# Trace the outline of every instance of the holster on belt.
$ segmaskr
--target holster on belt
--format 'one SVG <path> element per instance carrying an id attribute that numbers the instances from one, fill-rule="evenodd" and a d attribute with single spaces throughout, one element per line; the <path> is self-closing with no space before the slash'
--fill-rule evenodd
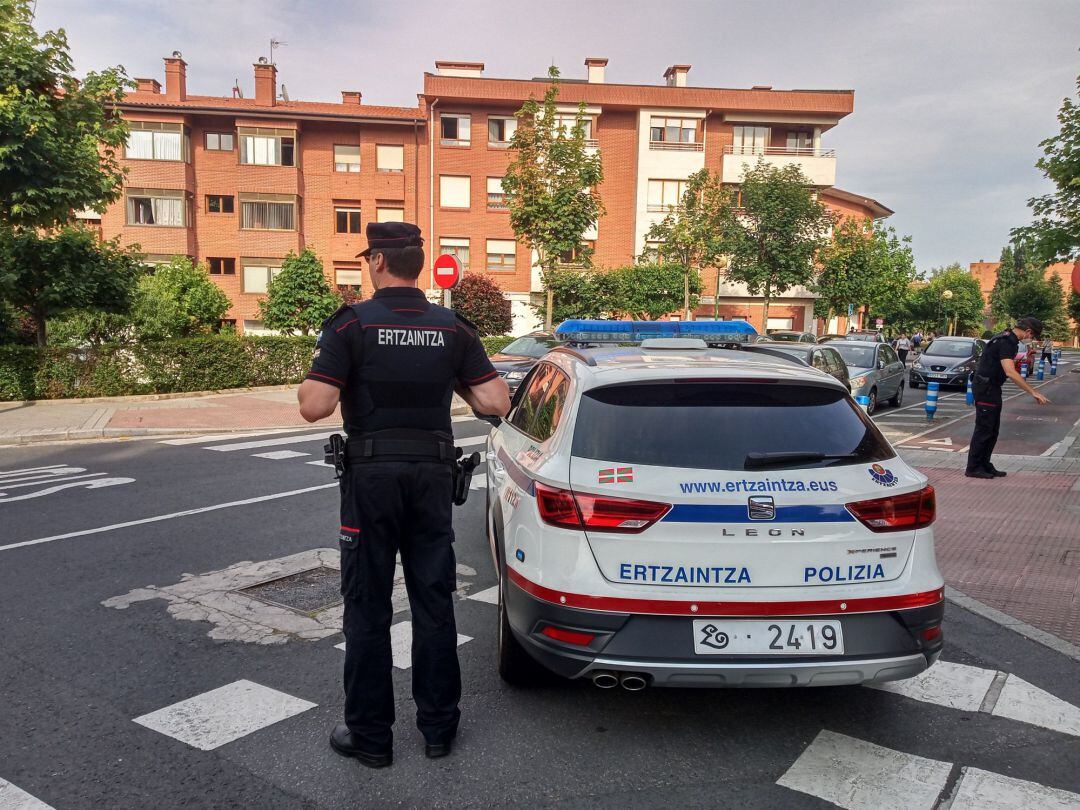
<path id="1" fill-rule="evenodd" d="M 474 452 L 468 456 L 461 457 L 463 452 L 461 448 L 457 448 L 458 459 L 453 468 L 453 505 L 462 506 L 467 500 L 470 490 L 471 481 L 475 468 L 480 464 L 480 453 Z"/>

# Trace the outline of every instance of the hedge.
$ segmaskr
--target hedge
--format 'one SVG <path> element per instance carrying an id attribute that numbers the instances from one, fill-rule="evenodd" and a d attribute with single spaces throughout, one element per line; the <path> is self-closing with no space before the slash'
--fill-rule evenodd
<path id="1" fill-rule="evenodd" d="M 489 336 L 480 338 L 486 351 L 489 356 L 499 352 L 515 339 L 513 336 L 501 335 L 503 336 Z"/>
<path id="2" fill-rule="evenodd" d="M 223 334 L 168 341 L 130 345 L 108 345 L 85 349 L 0 346 L 0 401 L 112 396 L 215 390 L 296 383 L 302 380 L 310 366 L 315 343 L 315 337 L 241 337 Z M 514 339 L 509 335 L 481 339 L 488 354 L 494 354 Z"/>

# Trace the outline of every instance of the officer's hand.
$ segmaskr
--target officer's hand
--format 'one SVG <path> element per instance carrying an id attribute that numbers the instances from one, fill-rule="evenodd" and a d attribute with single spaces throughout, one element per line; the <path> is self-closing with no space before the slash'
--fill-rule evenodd
<path id="1" fill-rule="evenodd" d="M 1037 404 L 1042 405 L 1050 403 L 1050 400 L 1044 395 L 1038 392 L 1034 392 L 1033 396 Z"/>

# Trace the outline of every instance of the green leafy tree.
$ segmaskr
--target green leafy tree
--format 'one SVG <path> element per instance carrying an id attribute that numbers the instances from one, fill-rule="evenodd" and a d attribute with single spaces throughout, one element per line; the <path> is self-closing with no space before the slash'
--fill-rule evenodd
<path id="1" fill-rule="evenodd" d="M 599 273 L 600 296 L 604 310 L 617 315 L 624 315 L 632 319 L 653 320 L 660 318 L 682 307 L 691 311 L 697 306 L 702 288 L 701 280 L 697 270 L 680 263 L 639 263 Z"/>
<path id="2" fill-rule="evenodd" d="M 551 295 L 551 320 L 556 324 L 568 319 L 583 318 L 600 318 L 606 314 L 605 305 L 607 295 L 604 280 L 605 273 L 591 268 L 576 269 L 564 266 L 556 266 L 548 275 L 547 288 Z M 532 307 L 539 317 L 547 318 L 548 302 Z"/>
<path id="3" fill-rule="evenodd" d="M 1073 334 L 1080 339 L 1080 293 L 1074 289 L 1070 293 L 1066 307 L 1068 316 L 1072 320 L 1073 328 Z"/>
<path id="4" fill-rule="evenodd" d="M 341 305 L 341 298 L 330 286 L 325 276 L 321 260 L 309 248 L 297 255 L 291 251 L 283 261 L 281 270 L 268 285 L 267 298 L 259 301 L 260 314 L 265 326 L 289 334 L 299 331 L 304 336 L 318 330 L 323 322 Z"/>
<path id="5" fill-rule="evenodd" d="M 510 333 L 512 326 L 511 303 L 505 296 L 499 286 L 489 277 L 481 273 L 468 273 L 453 290 L 452 307 L 476 326 L 480 336 L 504 335 Z"/>
<path id="6" fill-rule="evenodd" d="M 1044 153 L 1035 165 L 1057 188 L 1052 193 L 1032 198 L 1027 202 L 1034 216 L 1033 224 L 1012 230 L 1013 236 L 1029 241 L 1040 262 L 1044 264 L 1080 258 L 1080 102 L 1065 98 L 1058 114 L 1060 133 L 1041 142 Z M 1080 75 L 1076 86 L 1080 92 Z"/>
<path id="7" fill-rule="evenodd" d="M 703 168 L 689 177 L 679 206 L 671 209 L 660 222 L 654 223 L 647 232 L 646 240 L 660 242 L 656 256 L 644 255 L 638 261 L 655 266 L 658 261 L 666 267 L 674 263 L 682 268 L 683 278 L 682 306 L 684 319 L 691 318 L 691 276 L 697 276 L 700 287 L 700 272 L 710 267 L 717 270 L 717 294 L 714 314 L 718 312 L 719 286 L 722 275 L 720 271 L 727 265 L 727 237 L 733 218 L 733 191 L 721 183 L 720 177 Z"/>
<path id="8" fill-rule="evenodd" d="M 911 312 L 917 325 L 925 329 L 931 329 L 941 334 L 979 334 L 981 330 L 984 302 L 979 282 L 965 269 L 955 263 L 946 267 L 936 268 L 930 271 L 930 279 L 927 283 L 917 287 L 911 298 Z"/>
<path id="9" fill-rule="evenodd" d="M 134 321 L 131 315 L 104 312 L 93 310 L 78 310 L 48 322 L 49 343 L 56 346 L 80 347 L 89 344 L 97 346 L 110 343 L 129 343 L 136 333 Z"/>
<path id="10" fill-rule="evenodd" d="M 159 340 L 187 337 L 208 333 L 217 329 L 221 319 L 230 309 L 230 301 L 223 291 L 212 281 L 204 264 L 194 264 L 187 256 L 174 256 L 168 263 L 157 267 L 154 273 L 140 279 L 134 314 L 135 327 L 138 337 L 143 340 Z"/>
<path id="11" fill-rule="evenodd" d="M 1010 318 L 1005 304 L 1005 298 L 1015 286 L 1028 281 L 1042 279 L 1042 268 L 1033 260 L 1031 248 L 1021 241 L 1016 240 L 1002 249 L 999 259 L 999 266 L 994 285 L 989 296 L 990 309 L 994 321 L 1001 323 Z"/>
<path id="12" fill-rule="evenodd" d="M 1059 277 L 1055 275 L 1053 279 L 1033 278 L 1021 282 L 1006 290 L 1002 298 L 1002 306 L 1005 314 L 1013 321 L 1027 315 L 1033 316 L 1047 324 L 1064 314 L 1064 301 Z"/>
<path id="13" fill-rule="evenodd" d="M 536 254 L 546 292 L 545 326 L 550 329 L 554 312 L 554 284 L 560 256 L 581 249 L 583 236 L 605 211 L 597 190 L 603 179 L 601 155 L 590 153 L 586 146 L 584 104 L 579 106 L 573 126 L 567 130 L 560 126 L 557 116 L 557 100 L 559 92 L 559 70 L 553 66 L 549 69 L 550 84 L 541 103 L 531 96 L 517 114 L 518 125 L 510 144 L 512 158 L 502 182 L 512 227 L 517 238 Z M 587 267 L 590 260 L 586 251 L 583 257 Z"/>
<path id="14" fill-rule="evenodd" d="M 127 312 L 130 308 L 142 266 L 137 253 L 133 249 L 121 247 L 117 240 L 101 242 L 93 231 L 77 226 L 69 226 L 52 233 L 41 233 L 35 230 L 14 230 L 0 226 L 0 299 L 32 318 L 38 346 L 47 344 L 47 320 L 76 310 L 86 309 L 117 313 Z"/>
<path id="15" fill-rule="evenodd" d="M 64 30 L 38 33 L 33 26 L 32 0 L 0 0 L 0 228 L 51 228 L 70 221 L 74 212 L 87 208 L 100 212 L 120 195 L 123 173 L 116 154 L 127 138 L 127 125 L 111 106 L 122 98 L 125 88 L 131 86 L 122 67 L 91 73 L 76 81 Z"/>
<path id="16" fill-rule="evenodd" d="M 731 257 L 727 275 L 730 280 L 744 284 L 751 295 L 764 297 L 763 326 L 767 327 L 771 299 L 795 286 L 808 284 L 812 280 L 817 255 L 827 242 L 827 232 L 834 219 L 826 206 L 815 198 L 808 178 L 794 165 L 777 168 L 760 159 L 756 166 L 745 173 L 741 188 L 741 207 L 731 223 L 728 243 Z"/>

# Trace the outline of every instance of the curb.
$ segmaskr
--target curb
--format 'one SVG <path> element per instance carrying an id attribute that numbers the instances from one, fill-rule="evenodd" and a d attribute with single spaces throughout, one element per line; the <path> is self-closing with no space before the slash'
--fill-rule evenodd
<path id="1" fill-rule="evenodd" d="M 284 385 L 264 386 L 189 392 L 177 392 L 110 397 L 74 398 L 48 399 L 17 401 L 13 400 L 0 402 L 0 405 L 25 406 L 109 403 L 121 404 L 128 403 L 160 401 L 188 398 L 198 398 L 236 394 L 281 391 L 295 389 L 299 384 L 282 384 Z"/>
<path id="2" fill-rule="evenodd" d="M 1076 661 L 1080 661 L 1080 647 L 1046 631 L 1042 630 L 988 605 L 947 585 L 945 591 L 946 599 L 960 607 L 1002 626 Z"/>

